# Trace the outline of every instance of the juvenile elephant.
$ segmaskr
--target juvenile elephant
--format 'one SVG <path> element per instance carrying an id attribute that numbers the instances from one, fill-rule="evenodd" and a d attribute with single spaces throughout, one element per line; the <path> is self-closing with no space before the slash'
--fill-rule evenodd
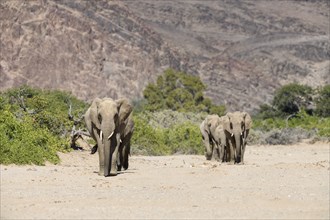
<path id="1" fill-rule="evenodd" d="M 220 116 L 220 122 L 219 124 L 216 128 L 213 134 L 213 139 L 216 146 L 219 152 L 219 159 L 220 163 L 224 162 L 228 162 L 228 155 L 229 141 L 226 137 L 225 131 L 223 123 L 224 123 L 225 118 L 223 115 L 221 118 Z"/>
<path id="2" fill-rule="evenodd" d="M 99 159 L 99 175 L 109 176 L 110 175 L 117 175 L 117 160 L 119 149 L 121 132 L 123 134 L 125 126 L 123 125 L 131 113 L 133 108 L 131 104 L 125 99 L 121 99 L 116 101 L 110 98 L 106 98 L 102 99 L 97 98 L 93 100 L 93 101 L 90 107 L 85 114 L 85 120 L 86 126 L 91 136 L 96 142 L 98 147 Z"/>
<path id="3" fill-rule="evenodd" d="M 224 122 L 223 124 L 226 136 L 229 142 L 229 156 L 230 162 L 237 163 L 244 163 L 244 156 L 246 144 L 246 140 L 248 136 L 250 130 L 252 126 L 252 121 L 251 117 L 248 113 L 236 111 L 236 112 L 231 113 L 227 113 L 224 117 Z"/>
<path id="4" fill-rule="evenodd" d="M 218 126 L 221 122 L 220 116 L 216 115 L 208 115 L 202 123 L 201 122 L 200 128 L 206 153 L 205 154 L 207 160 L 213 160 L 211 159 L 219 160 L 219 153 L 218 148 L 215 141 L 214 142 L 214 137 L 215 131 Z"/>

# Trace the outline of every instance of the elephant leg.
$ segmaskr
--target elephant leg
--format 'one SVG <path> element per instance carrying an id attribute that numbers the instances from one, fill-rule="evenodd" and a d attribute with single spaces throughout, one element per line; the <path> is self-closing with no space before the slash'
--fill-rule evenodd
<path id="1" fill-rule="evenodd" d="M 102 142 L 99 137 L 98 131 L 95 129 L 93 129 L 93 133 L 95 138 L 95 141 L 98 143 L 96 144 L 99 157 L 99 173 L 97 174 L 101 175 L 104 175 L 104 146 Z"/>
<path id="2" fill-rule="evenodd" d="M 206 150 L 205 154 L 206 160 L 211 160 L 212 156 L 212 148 L 211 150 L 212 145 L 210 144 L 210 140 L 208 134 L 201 136 L 203 137 L 204 145 L 206 149 Z"/>
<path id="3" fill-rule="evenodd" d="M 240 163 L 243 164 L 244 164 L 244 158 L 245 148 L 246 146 L 243 142 L 241 153 L 241 159 Z"/>
<path id="4" fill-rule="evenodd" d="M 130 141 L 128 141 L 127 145 L 126 143 L 123 149 L 124 154 L 123 155 L 123 160 L 122 165 L 124 169 L 124 170 L 128 169 L 129 165 L 129 161 L 130 147 Z"/>
<path id="5" fill-rule="evenodd" d="M 111 164 L 110 175 L 112 176 L 116 176 L 117 174 L 117 164 L 119 149 L 120 139 L 120 135 L 118 132 L 116 135 L 116 141 L 114 151 L 112 152 L 111 159 Z"/>
<path id="6" fill-rule="evenodd" d="M 99 175 L 103 176 L 104 174 L 104 147 L 102 143 L 98 143 L 99 148 L 98 146 L 99 162 Z M 100 140 L 99 142 L 101 142 Z"/>
<path id="7" fill-rule="evenodd" d="M 219 161 L 219 150 L 218 152 L 219 148 L 218 149 L 217 145 L 213 144 L 212 156 L 211 160 L 214 160 Z"/>
<path id="8" fill-rule="evenodd" d="M 222 144 L 220 144 L 219 147 L 219 161 L 221 164 L 224 160 L 224 147 L 226 147 Z"/>
<path id="9" fill-rule="evenodd" d="M 219 146 L 215 143 L 213 143 L 213 149 L 212 156 L 212 160 L 219 161 L 220 160 L 219 155 Z"/>
<path id="10" fill-rule="evenodd" d="M 230 164 L 234 164 L 235 162 L 235 153 L 234 146 L 231 142 L 229 145 L 230 146 L 229 153 L 229 162 Z"/>
<path id="11" fill-rule="evenodd" d="M 124 141 L 120 144 L 119 149 L 117 165 L 118 167 L 118 171 L 121 171 L 122 167 L 124 170 L 128 169 L 128 161 L 130 145 L 130 141 L 126 142 L 127 141 Z"/>
<path id="12" fill-rule="evenodd" d="M 124 161 L 123 156 L 123 151 L 125 147 L 124 145 L 123 147 L 123 143 L 120 143 L 118 152 L 117 165 L 117 170 L 120 171 L 121 171 L 121 170 L 123 163 L 123 159 Z"/>

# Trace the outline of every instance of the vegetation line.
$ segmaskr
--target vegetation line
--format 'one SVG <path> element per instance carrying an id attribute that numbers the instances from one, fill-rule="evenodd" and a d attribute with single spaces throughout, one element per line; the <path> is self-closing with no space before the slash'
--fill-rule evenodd
<path id="1" fill-rule="evenodd" d="M 0 164 L 30 164 L 43 165 L 48 161 L 55 164 L 59 162 L 57 151 L 66 152 L 75 147 L 75 140 L 82 135 L 86 135 L 85 125 L 82 117 L 89 105 L 67 92 L 43 90 L 26 86 L 20 86 L 0 93 Z M 216 114 L 220 116 L 226 114 L 226 107 L 213 104 L 210 99 L 203 96 L 206 87 L 198 77 L 168 69 L 159 77 L 155 83 L 150 83 L 144 91 L 144 98 L 140 100 L 133 100 L 135 129 L 132 139 L 132 154 L 153 155 L 192 154 L 204 154 L 204 149 L 199 129 L 199 125 L 208 114 Z M 276 90 L 272 103 L 261 105 L 259 113 L 253 116 L 254 123 L 248 139 L 248 145 L 255 144 L 291 144 L 307 138 L 314 140 L 330 141 L 330 85 L 314 89 L 304 85 L 290 84 Z M 94 145 L 93 141 L 89 141 L 90 145 Z"/>

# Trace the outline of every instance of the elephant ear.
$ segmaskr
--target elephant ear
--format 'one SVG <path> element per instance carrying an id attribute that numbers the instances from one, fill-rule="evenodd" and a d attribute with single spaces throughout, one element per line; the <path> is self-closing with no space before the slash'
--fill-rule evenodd
<path id="1" fill-rule="evenodd" d="M 92 103 L 90 109 L 90 117 L 92 122 L 95 126 L 98 129 L 102 128 L 101 127 L 100 121 L 98 117 L 98 110 L 99 104 L 100 104 L 102 100 L 99 98 L 95 98 Z"/>
<path id="2" fill-rule="evenodd" d="M 231 113 L 227 113 L 224 117 L 223 115 L 222 122 L 223 120 L 223 126 L 224 130 L 229 131 L 227 132 L 232 133 L 232 127 L 230 125 L 231 121 L 230 120 L 231 115 L 232 115 Z"/>
<path id="3" fill-rule="evenodd" d="M 245 129 L 251 129 L 252 125 L 252 119 L 250 115 L 246 112 L 243 112 L 243 116 L 245 121 L 244 120 L 245 124 Z"/>
<path id="4" fill-rule="evenodd" d="M 119 116 L 119 120 L 120 122 L 124 122 L 129 116 L 131 113 L 133 109 L 133 107 L 127 99 L 118 99 L 120 100 L 116 100 L 118 111 Z"/>

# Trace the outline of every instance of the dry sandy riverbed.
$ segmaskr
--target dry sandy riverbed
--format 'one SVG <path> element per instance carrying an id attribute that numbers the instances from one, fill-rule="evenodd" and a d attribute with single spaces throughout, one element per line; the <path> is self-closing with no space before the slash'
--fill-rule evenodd
<path id="1" fill-rule="evenodd" d="M 66 154 L 60 154 L 62 161 L 60 165 L 32 166 L 1 166 L 1 219 L 222 219 L 237 218 L 255 219 L 329 219 L 329 143 L 318 143 L 312 145 L 304 143 L 298 145 L 288 146 L 246 146 L 246 165 L 220 165 L 216 162 L 206 161 L 203 156 L 187 155 L 154 157 L 140 156 L 131 156 L 129 169 L 114 177 L 105 178 L 97 175 L 98 165 L 98 159 L 97 154 L 91 156 L 88 151 L 77 151 Z"/>

